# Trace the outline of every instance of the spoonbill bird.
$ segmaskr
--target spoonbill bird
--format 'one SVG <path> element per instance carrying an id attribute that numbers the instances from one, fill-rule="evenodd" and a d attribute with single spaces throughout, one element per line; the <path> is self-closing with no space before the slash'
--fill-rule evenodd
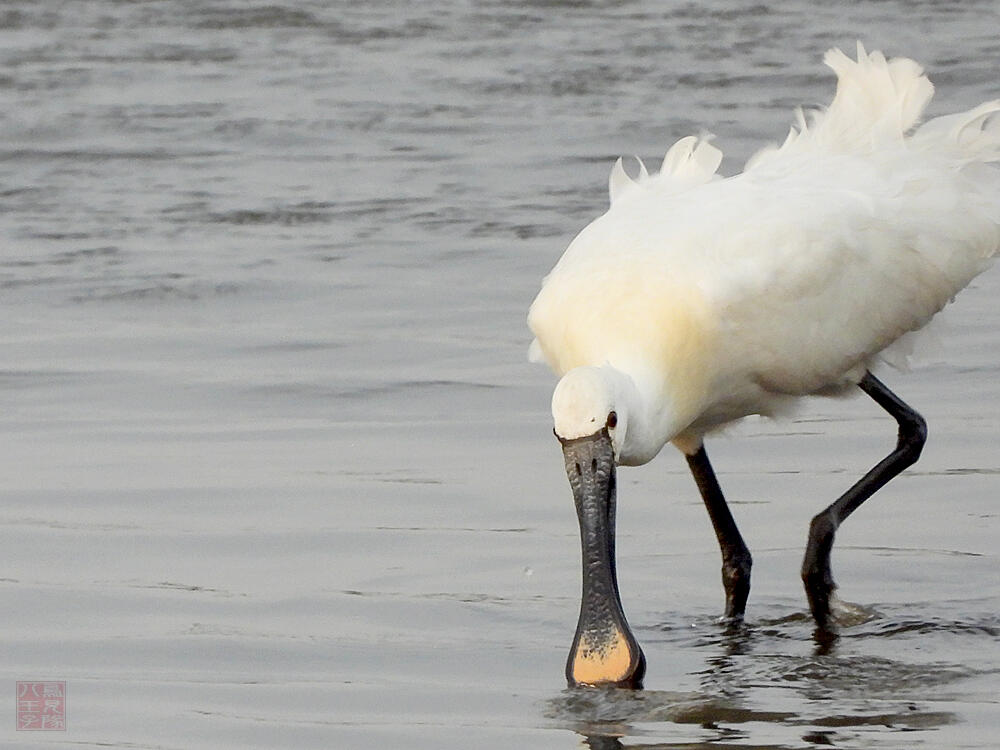
<path id="1" fill-rule="evenodd" d="M 742 619 L 750 587 L 751 555 L 728 508 L 703 445 L 704 435 L 748 415 L 776 416 L 803 396 L 841 394 L 857 386 L 899 422 L 897 446 L 842 496 L 812 519 L 802 570 L 809 606 L 819 629 L 832 629 L 830 555 L 837 527 L 872 494 L 917 460 L 926 437 L 925 421 L 869 371 L 875 361 L 903 336 L 922 327 L 1000 253 L 1000 145 L 1000 99 L 916 126 L 934 90 L 916 61 L 867 53 L 859 43 L 856 61 L 834 48 L 824 58 L 839 78 L 835 98 L 826 110 L 799 115 L 783 144 L 756 152 L 741 174 L 723 179 L 715 174 L 723 155 L 704 138 L 685 137 L 670 148 L 658 173 L 629 178 L 619 159 L 610 176 L 610 209 L 581 231 L 546 278 L 529 312 L 533 359 L 546 361 L 560 378 L 551 400 L 555 434 L 561 444 L 581 530 L 583 572 L 582 603 L 565 675 L 570 684 L 640 686 L 646 662 L 622 610 L 615 569 L 616 466 L 648 463 L 669 441 L 684 454 L 711 519 L 721 549 L 726 618 Z"/>

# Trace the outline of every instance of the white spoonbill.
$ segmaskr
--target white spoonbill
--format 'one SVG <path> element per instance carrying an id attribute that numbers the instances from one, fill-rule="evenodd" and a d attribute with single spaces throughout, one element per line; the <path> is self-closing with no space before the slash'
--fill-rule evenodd
<path id="1" fill-rule="evenodd" d="M 934 90 L 915 61 L 866 52 L 859 43 L 857 61 L 834 49 L 824 59 L 839 77 L 836 94 L 828 109 L 799 117 L 783 144 L 755 153 L 741 174 L 724 179 L 715 175 L 722 154 L 703 138 L 682 138 L 668 152 L 659 173 L 630 179 L 618 161 L 610 176 L 611 208 L 581 231 L 547 277 L 529 312 L 533 359 L 544 359 L 561 378 L 551 398 L 555 432 L 561 443 L 581 529 L 583 572 L 581 611 L 565 674 L 570 684 L 640 686 L 646 662 L 622 611 L 613 558 L 617 465 L 644 465 L 669 441 L 686 456 L 720 543 L 727 618 L 742 618 L 750 586 L 751 557 L 723 497 L 702 443 L 705 434 L 748 415 L 776 415 L 803 396 L 839 394 L 857 385 L 899 422 L 897 447 L 842 496 L 812 519 L 802 573 L 811 611 L 820 629 L 830 628 L 831 551 L 837 527 L 872 494 L 918 458 L 927 433 L 923 419 L 868 371 L 875 359 L 903 335 L 921 328 L 1000 253 L 1000 152 L 1000 99 L 915 127 Z"/>

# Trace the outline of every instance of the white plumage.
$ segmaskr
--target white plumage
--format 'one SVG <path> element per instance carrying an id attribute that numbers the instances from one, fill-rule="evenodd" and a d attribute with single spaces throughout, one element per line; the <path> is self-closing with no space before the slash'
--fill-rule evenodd
<path id="1" fill-rule="evenodd" d="M 836 96 L 828 109 L 799 117 L 784 143 L 753 155 L 742 174 L 723 179 L 715 174 L 722 153 L 704 139 L 683 138 L 669 150 L 659 173 L 630 179 L 618 161 L 610 177 L 611 207 L 577 236 L 545 281 L 529 312 L 533 358 L 545 360 L 562 379 L 552 399 L 556 433 L 566 440 L 589 434 L 602 427 L 610 411 L 617 411 L 617 428 L 610 431 L 618 464 L 644 464 L 670 440 L 690 455 L 708 431 L 750 414 L 774 414 L 798 396 L 839 392 L 858 381 L 879 355 L 905 334 L 922 327 L 1000 253 L 1000 172 L 990 163 L 1000 159 L 1000 100 L 916 126 L 934 90 L 916 62 L 866 53 L 859 44 L 857 62 L 832 49 L 825 61 L 839 76 Z"/>

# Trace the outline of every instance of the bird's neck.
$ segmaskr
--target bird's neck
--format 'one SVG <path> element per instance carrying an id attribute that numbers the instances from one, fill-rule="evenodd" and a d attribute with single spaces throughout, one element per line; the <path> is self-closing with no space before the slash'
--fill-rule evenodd
<path id="1" fill-rule="evenodd" d="M 640 465 L 648 462 L 657 455 L 665 443 L 672 439 L 684 425 L 677 424 L 677 415 L 666 390 L 651 377 L 644 377 L 644 373 L 638 369 L 634 372 L 615 371 L 617 401 L 623 404 L 628 414 L 627 433 L 619 454 L 618 463 L 624 465 Z"/>

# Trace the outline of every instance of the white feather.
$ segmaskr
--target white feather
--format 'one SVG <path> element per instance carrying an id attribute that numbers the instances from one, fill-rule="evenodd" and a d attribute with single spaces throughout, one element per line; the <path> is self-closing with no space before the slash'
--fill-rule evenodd
<path id="1" fill-rule="evenodd" d="M 625 194 L 644 180 L 648 178 L 649 174 L 645 165 L 639 157 L 635 157 L 638 163 L 640 172 L 638 180 L 635 180 L 629 176 L 625 170 L 623 160 L 620 156 L 613 167 L 609 176 L 609 189 L 610 203 L 613 204 Z"/>
<path id="2" fill-rule="evenodd" d="M 723 155 L 721 151 L 710 144 L 707 136 L 699 137 L 690 136 L 681 139 L 670 148 L 664 158 L 659 175 L 662 182 L 672 185 L 679 190 L 705 183 L 713 178 L 722 160 Z"/>
<path id="3" fill-rule="evenodd" d="M 988 163 L 1000 160 L 1000 102 L 989 102 L 970 111 L 932 120 L 911 134 L 934 90 L 916 62 L 863 52 L 856 62 L 834 49 L 825 58 L 838 77 L 837 93 L 829 109 L 800 118 L 783 145 L 758 152 L 740 175 L 725 179 L 715 177 L 722 153 L 704 139 L 684 138 L 669 150 L 659 174 L 631 181 L 617 163 L 611 181 L 613 206 L 579 234 L 547 278 L 529 313 L 529 324 L 537 339 L 531 346 L 562 376 L 583 365 L 614 370 L 635 393 L 630 431 L 619 459 L 625 464 L 647 461 L 668 441 L 691 446 L 707 431 L 750 414 L 774 414 L 798 396 L 834 393 L 857 381 L 882 352 L 909 332 L 920 329 L 1000 252 L 1000 173 Z"/>

